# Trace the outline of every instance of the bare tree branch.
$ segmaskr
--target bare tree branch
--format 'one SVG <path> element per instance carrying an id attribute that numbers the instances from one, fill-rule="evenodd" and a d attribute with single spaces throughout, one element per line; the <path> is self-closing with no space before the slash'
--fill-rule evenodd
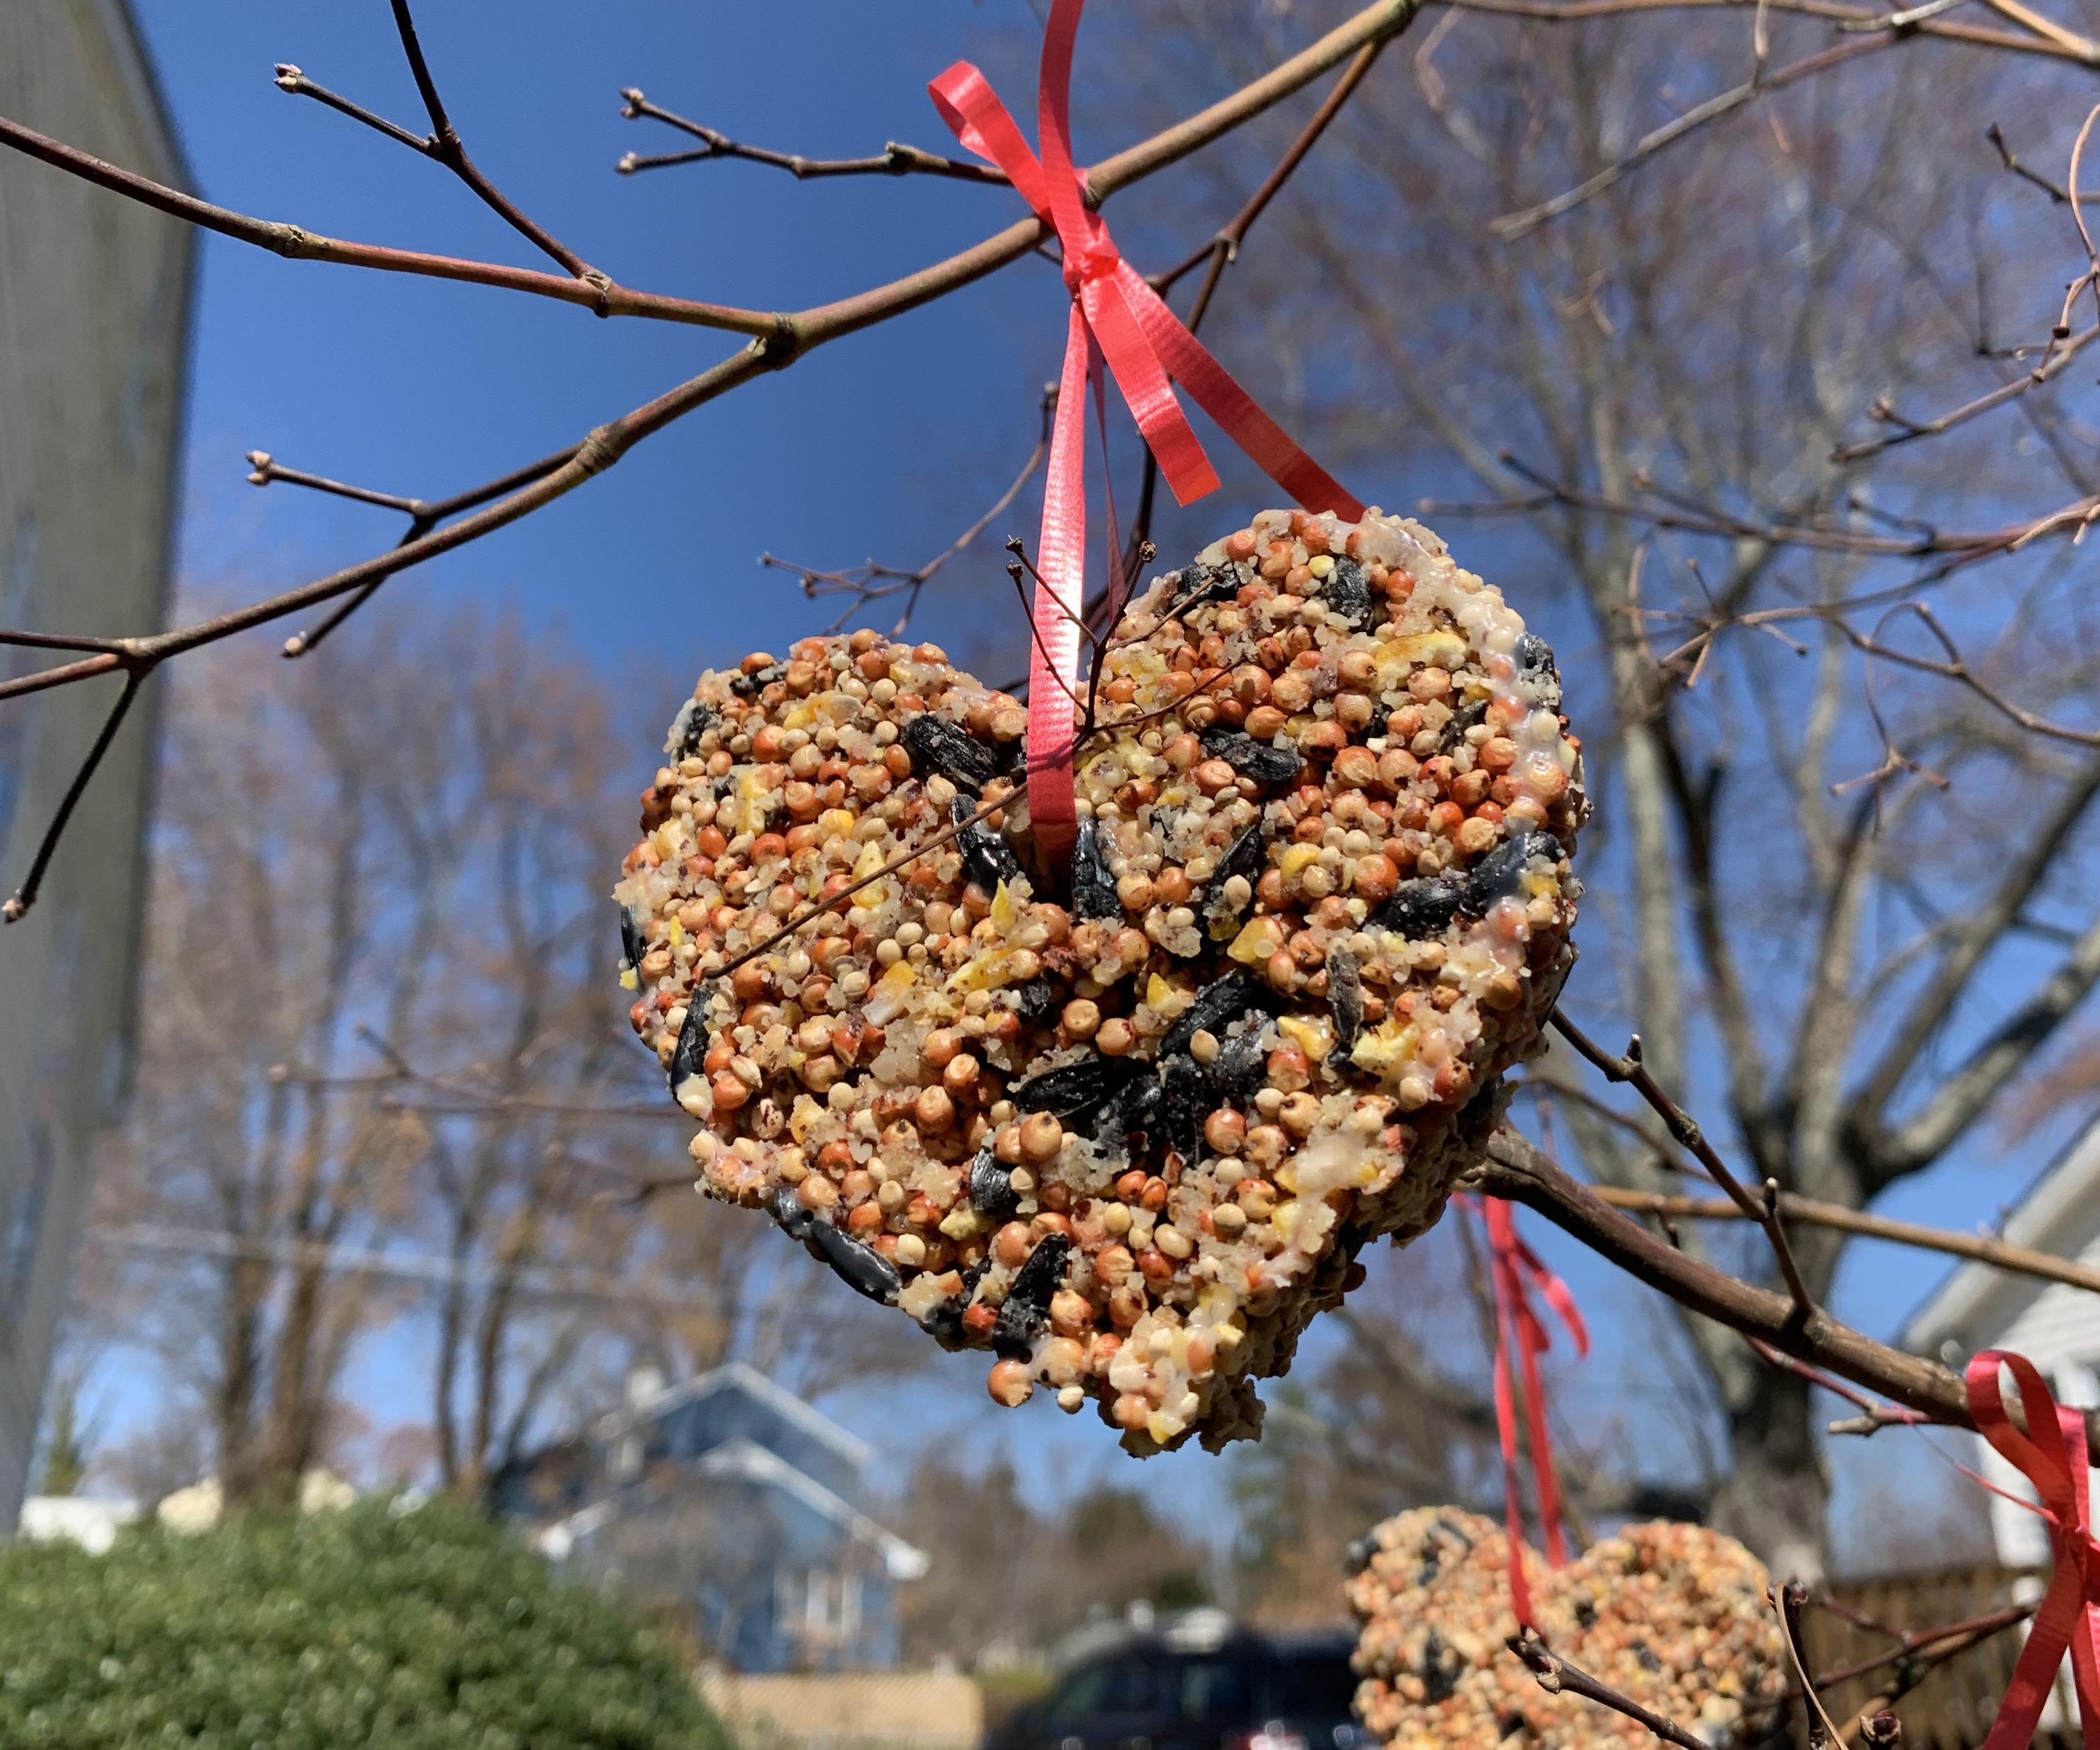
<path id="1" fill-rule="evenodd" d="M 389 576 L 505 527 L 556 500 L 615 463 L 635 444 L 756 377 L 789 366 L 817 347 L 915 309 L 1022 258 L 1047 238 L 1048 227 L 1032 214 L 970 249 L 903 278 L 802 312 L 769 314 L 644 297 L 619 289 L 483 264 L 316 240 L 298 228 L 249 218 L 124 170 L 0 117 L 0 142 L 98 185 L 193 223 L 285 254 L 464 279 L 589 303 L 602 314 L 647 315 L 745 332 L 755 337 L 746 348 L 588 434 L 556 465 L 486 503 L 491 487 L 465 496 L 479 507 L 458 522 L 407 536 L 396 548 L 276 596 L 183 628 L 117 641 L 80 659 L 0 683 L 0 701 L 122 670 L 142 675 L 173 656 L 354 593 L 351 610 Z M 1377 0 L 1312 45 L 1216 103 L 1083 173 L 1088 200 L 1094 205 L 1254 118 L 1369 45 L 1397 34 L 1411 23 L 1423 0 Z M 417 80 L 440 134 L 448 126 L 425 68 Z M 422 66 L 401 0 L 395 1 L 412 68 Z M 311 647 L 312 637 L 295 641 L 287 655 Z M 322 636 L 344 616 L 339 612 L 312 636 Z"/>
<path id="2" fill-rule="evenodd" d="M 722 158 L 735 158 L 785 170 L 799 180 L 857 175 L 914 174 L 1003 185 L 1009 181 L 1004 172 L 992 165 L 943 156 L 898 142 L 886 143 L 881 153 L 852 159 L 815 159 L 739 143 L 721 132 L 651 102 L 639 89 L 630 87 L 621 90 L 624 118 L 657 120 L 704 143 L 699 148 L 657 155 L 624 154 L 615 168 L 623 174 Z"/>

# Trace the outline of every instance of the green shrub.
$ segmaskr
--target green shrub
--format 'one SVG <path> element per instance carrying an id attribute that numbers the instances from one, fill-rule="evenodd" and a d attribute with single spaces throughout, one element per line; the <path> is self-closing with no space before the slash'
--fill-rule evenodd
<path id="1" fill-rule="evenodd" d="M 304 1519 L 249 1517 L 193 1537 L 140 1528 L 99 1558 L 67 1545 L 16 1545 L 0 1550 L 0 1746 L 105 1750 L 180 1745 L 222 1750 L 727 1750 L 725 1735 L 665 1649 L 629 1612 L 580 1586 L 556 1579 L 532 1553 L 479 1517 L 435 1504 L 402 1513 L 370 1501 Z"/>

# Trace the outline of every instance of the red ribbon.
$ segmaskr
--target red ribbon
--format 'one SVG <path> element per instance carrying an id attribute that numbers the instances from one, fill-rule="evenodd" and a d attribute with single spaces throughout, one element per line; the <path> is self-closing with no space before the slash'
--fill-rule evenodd
<path id="1" fill-rule="evenodd" d="M 2027 1750 L 2067 1651 L 2070 1653 L 2086 1750 L 2100 1750 L 2100 1549 L 2091 1534 L 2085 1420 L 2078 1411 L 2058 1406 L 2038 1371 L 2023 1356 L 1988 1349 L 1972 1357 L 1965 1373 L 1969 1404 L 1979 1433 L 2034 1486 L 2055 1554 L 2053 1573 L 1983 1750 Z M 2016 1429 L 2005 1413 L 2000 1386 L 2001 1368 L 2010 1369 L 2018 1386 L 2028 1432 Z"/>
<path id="2" fill-rule="evenodd" d="M 1503 1199 L 1484 1197 L 1498 1337 L 1494 1369 L 1494 1399 L 1504 1477 L 1509 1584 L 1513 1609 L 1521 1625 L 1533 1629 L 1531 1598 L 1522 1563 L 1523 1535 L 1512 1355 L 1521 1378 L 1539 1514 L 1548 1563 L 1557 1567 L 1568 1558 L 1539 1356 L 1551 1347 L 1551 1336 L 1532 1303 L 1529 1289 L 1536 1288 L 1568 1330 L 1579 1357 L 1586 1357 L 1590 1347 L 1586 1324 L 1566 1283 L 1549 1269 L 1515 1232 L 1514 1207 Z"/>
<path id="3" fill-rule="evenodd" d="M 1072 158 L 1068 102 L 1074 45 L 1084 0 L 1054 0 L 1041 57 L 1038 112 L 1040 161 L 978 68 L 960 60 L 929 85 L 931 99 L 964 148 L 1002 169 L 1030 207 L 1057 231 L 1072 306 L 1046 482 L 1034 606 L 1028 744 L 1030 814 L 1033 832 L 1053 857 L 1067 855 L 1075 828 L 1073 774 L 1086 529 L 1083 406 L 1091 366 L 1103 359 L 1177 500 L 1185 505 L 1216 488 L 1220 481 L 1172 390 L 1176 381 L 1298 505 L 1359 519 L 1363 508 L 1271 419 L 1118 253 L 1101 218 L 1086 206 L 1087 187 Z"/>

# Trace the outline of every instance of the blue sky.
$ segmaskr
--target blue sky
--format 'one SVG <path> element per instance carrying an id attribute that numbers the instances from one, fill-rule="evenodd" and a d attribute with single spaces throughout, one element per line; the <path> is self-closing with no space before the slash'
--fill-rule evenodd
<path id="1" fill-rule="evenodd" d="M 959 54 L 981 59 L 1017 110 L 1031 108 L 1033 16 L 1023 0 L 779 1 L 765 7 L 654 3 L 595 7 L 582 31 L 574 7 L 513 0 L 501 7 L 425 7 L 425 45 L 457 124 L 480 165 L 553 231 L 625 284 L 758 306 L 808 305 L 872 284 L 974 241 L 1017 215 L 1007 190 L 918 179 L 796 183 L 763 168 L 727 162 L 621 179 L 611 169 L 623 152 L 670 149 L 674 135 L 618 117 L 623 85 L 750 141 L 821 156 L 866 153 L 890 138 L 946 148 L 923 85 Z M 761 549 L 818 565 L 919 561 L 941 548 L 1005 485 L 1034 440 L 1039 387 L 1055 372 L 1063 333 L 1061 286 L 1048 265 L 1029 261 L 907 319 L 838 344 L 687 419 L 547 513 L 389 584 L 390 590 L 514 605 L 532 622 L 558 624 L 610 677 L 637 690 L 789 638 L 827 617 L 755 563 Z M 289 489 L 245 485 L 243 452 L 400 493 L 441 496 L 552 449 L 720 358 L 735 342 L 701 330 L 616 321 L 503 292 L 296 262 L 214 238 L 205 245 L 190 413 L 183 571 L 190 583 L 265 591 L 337 567 L 394 539 L 398 518 Z M 199 191 L 225 205 L 340 236 L 538 265 L 530 249 L 440 168 L 271 82 L 279 60 L 413 128 L 422 120 L 383 4 L 262 7 L 224 0 L 136 0 Z M 959 1390 L 911 1438 L 1008 1446 L 1049 1488 L 1122 1465 L 1096 1424 L 982 1410 L 976 1358 L 947 1360 Z M 1997 1161 L 1986 1137 L 1891 1201 L 1895 1211 L 1963 1227 L 1988 1220 L 2045 1157 Z M 1604 1400 L 1641 1370 L 1639 1296 L 1547 1233 L 1540 1243 L 1599 1313 L 1604 1341 L 1572 1400 Z M 995 544 L 955 569 L 920 624 L 959 653 L 1020 637 Z M 1882 1245 L 1852 1248 L 1837 1309 L 1877 1333 L 1891 1332 L 1939 1275 L 1937 1262 Z M 1217 1461 L 1190 1453 L 1154 1463 L 1193 1519 L 1217 1519 Z M 1145 210 L 1187 248 L 1225 216 L 1200 174 L 1182 211 L 1155 196 Z M 405 1350 L 377 1345 L 357 1375 L 379 1416 Z M 840 1413 L 897 1452 L 900 1435 L 883 1403 L 845 1401 Z M 1081 156 L 1098 156 L 1166 118 L 1130 116 L 1115 138 L 1081 137 Z M 1225 494 L 1198 518 L 1223 529 L 1246 509 Z M 1406 482 L 1367 480 L 1365 496 L 1408 501 Z M 290 624 L 254 636 L 255 660 L 267 661 Z"/>
<path id="2" fill-rule="evenodd" d="M 561 239 L 627 284 L 762 307 L 815 304 L 933 261 L 1012 222 L 1019 205 L 1005 189 L 915 179 L 797 183 L 760 166 L 722 162 L 624 179 L 611 168 L 623 152 L 672 150 L 679 136 L 619 117 L 623 86 L 746 140 L 818 156 L 862 155 L 893 138 L 947 149 L 924 84 L 960 55 L 980 60 L 1018 110 L 1032 109 L 1034 19 L 1021 0 L 875 7 L 852 0 L 793 0 L 768 8 L 652 5 L 603 9 L 588 33 L 551 3 L 421 10 L 423 43 L 455 122 L 482 169 Z M 474 597 L 562 627 L 652 722 L 669 712 L 661 681 L 783 643 L 830 616 L 755 562 L 761 549 L 827 567 L 874 558 L 915 564 L 942 548 L 1008 483 L 1036 439 L 1040 386 L 1057 372 L 1065 298 L 1054 267 L 1034 261 L 752 385 L 637 449 L 613 471 L 527 523 L 389 584 L 442 602 Z M 711 364 L 738 342 L 698 329 L 598 320 L 578 309 L 487 289 L 295 262 L 208 237 L 196 316 L 181 565 L 188 584 L 263 594 L 374 552 L 399 533 L 396 517 L 290 488 L 246 485 L 244 452 L 393 492 L 439 497 L 542 454 Z M 528 247 L 440 168 L 271 82 L 276 62 L 417 129 L 422 117 L 384 5 L 267 11 L 208 0 L 140 0 L 137 8 L 199 192 L 219 204 L 342 237 L 540 266 Z M 918 1426 L 900 1430 L 889 1404 L 845 1400 L 837 1411 L 898 1459 L 921 1441 L 1004 1442 L 1050 1488 L 1123 1463 L 1097 1423 L 1070 1424 L 1040 1404 L 1026 1417 L 1000 1417 L 983 1398 L 980 1359 L 942 1358 L 955 1386 Z M 999 538 L 982 558 L 951 566 L 917 624 L 958 651 L 1021 646 Z M 367 1347 L 353 1383 L 376 1421 L 395 1422 L 419 1345 L 407 1333 Z M 1215 1461 L 1176 1457 L 1196 1497 L 1215 1504 Z M 1202 208 L 1176 229 L 1192 245 L 1225 215 Z M 250 635 L 255 661 L 269 662 L 291 622 Z M 1098 156 L 1149 128 L 1135 117 L 1124 134 L 1079 143 Z M 128 1422 L 140 1381 L 106 1383 Z M 1021 500 L 1012 527 L 1033 533 L 1034 501 Z M 315 684 L 329 684 L 327 651 L 311 660 Z"/>

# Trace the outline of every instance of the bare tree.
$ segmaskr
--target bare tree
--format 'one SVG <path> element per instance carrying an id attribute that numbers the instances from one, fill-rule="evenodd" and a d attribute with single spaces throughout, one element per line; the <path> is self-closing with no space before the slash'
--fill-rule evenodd
<path id="1" fill-rule="evenodd" d="M 933 1562 L 926 1577 L 911 1585 L 902 1602 L 907 1656 L 918 1660 L 949 1659 L 967 1665 L 988 1652 L 1008 1660 L 1041 1655 L 1061 1634 L 1101 1614 L 1120 1616 L 1134 1602 L 1173 1611 L 1207 1602 L 1214 1592 L 1211 1552 L 1155 1507 L 1145 1489 L 1105 1482 L 1074 1490 L 1068 1500 L 1040 1501 L 1004 1457 L 973 1470 L 929 1453 L 908 1481 L 899 1528 L 929 1551 Z M 988 1573 L 1001 1576 L 995 1593 L 984 1585 Z"/>
<path id="2" fill-rule="evenodd" d="M 104 1325 L 148 1332 L 182 1381 L 209 1400 L 219 1470 L 235 1495 L 283 1488 L 327 1449 L 342 1368 L 360 1336 L 398 1321 L 426 1322 L 432 1356 L 425 1412 L 441 1484 L 475 1498 L 557 1415 L 601 1406 L 628 1368 L 646 1360 L 673 1378 L 739 1355 L 816 1391 L 917 1361 L 916 1350 L 844 1314 L 850 1297 L 809 1261 L 738 1243 L 734 1215 L 693 1197 L 677 1113 L 655 1100 L 660 1081 L 620 1022 L 615 931 L 602 889 L 626 826 L 615 778 L 630 745 L 601 685 L 552 640 L 528 640 L 513 623 L 407 613 L 353 628 L 326 663 L 356 668 L 354 699 L 321 670 L 277 669 L 266 689 L 223 686 L 210 661 L 177 694 L 170 728 L 167 805 L 157 836 L 146 1031 L 138 1118 L 99 1188 L 97 1260 L 124 1262 L 103 1305 Z"/>
<path id="3" fill-rule="evenodd" d="M 2067 560 L 2096 461 L 2072 403 L 2021 393 L 2058 311 L 2031 262 L 2079 240 L 2045 194 L 2003 172 L 1983 130 L 1995 116 L 2036 129 L 2022 148 L 2046 161 L 2070 143 L 2036 96 L 2076 85 L 2028 61 L 1926 48 L 1780 77 L 1834 42 L 1847 60 L 1904 44 L 1765 12 L 1709 22 L 1493 0 L 1440 11 L 1403 77 L 1378 81 L 1348 110 L 1300 193 L 1242 262 L 1267 295 L 1228 306 L 1243 337 L 1276 348 L 1362 466 L 1427 497 L 1459 551 L 1559 633 L 1599 808 L 1583 858 L 1595 927 L 1568 1003 L 1605 1026 L 1632 1028 L 1657 1083 L 1724 1128 L 1749 1180 L 1854 1208 L 1936 1163 L 2033 1068 L 2100 972 L 2100 924 L 2076 901 L 2100 761 L 2076 706 L 2100 658 L 2072 599 Z M 1813 1567 L 1826 1492 L 1806 1380 L 1764 1365 L 1736 1334 L 1694 1315 L 1683 1325 L 1732 1447 L 1714 1519 L 1790 1567 Z M 1533 1079 L 1601 1181 L 1659 1190 L 1688 1159 L 1651 1120 L 1645 1136 L 1595 1109 L 1602 1086 L 1560 1052 Z M 1902 408 L 1961 407 L 1982 377 L 2001 386 L 1996 405 L 1912 450 Z M 1807 1294 L 1827 1298 L 1844 1236 L 1809 1228 L 1793 1237 Z M 1229 67 L 1266 51 L 1192 6 L 1182 16 Z M 2036 733 L 2001 705 L 2038 715 L 2068 709 L 2072 733 Z M 1755 1256 L 1720 1238 L 1714 1254 L 1739 1267 Z"/>

